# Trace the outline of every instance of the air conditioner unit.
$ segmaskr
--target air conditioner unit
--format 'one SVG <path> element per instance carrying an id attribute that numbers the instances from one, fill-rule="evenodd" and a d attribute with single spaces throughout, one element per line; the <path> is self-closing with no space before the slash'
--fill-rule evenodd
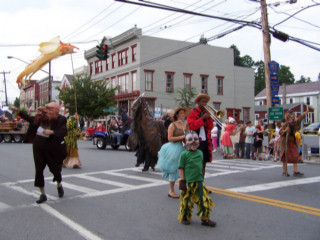
<path id="1" fill-rule="evenodd" d="M 173 92 L 173 88 L 171 87 L 167 87 L 166 90 L 168 92 Z"/>

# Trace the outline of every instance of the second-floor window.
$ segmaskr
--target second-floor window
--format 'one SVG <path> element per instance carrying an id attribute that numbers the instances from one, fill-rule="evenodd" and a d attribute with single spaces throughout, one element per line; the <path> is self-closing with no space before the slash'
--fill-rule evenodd
<path id="1" fill-rule="evenodd" d="M 114 52 L 111 56 L 111 68 L 114 69 L 115 67 L 115 59 L 116 55 Z"/>
<path id="2" fill-rule="evenodd" d="M 131 46 L 132 52 L 132 62 L 135 62 L 137 59 L 137 44 Z"/>
<path id="3" fill-rule="evenodd" d="M 208 79 L 208 75 L 201 75 L 201 93 L 206 93 L 207 95 L 208 91 L 207 84 Z"/>
<path id="4" fill-rule="evenodd" d="M 138 90 L 137 89 L 137 71 L 133 71 L 132 73 L 131 71 L 132 81 L 132 91 Z"/>
<path id="5" fill-rule="evenodd" d="M 184 73 L 184 86 L 185 90 L 189 90 L 187 91 L 191 90 L 191 78 L 192 74 L 190 74 Z"/>
<path id="6" fill-rule="evenodd" d="M 174 90 L 174 72 L 166 72 L 166 92 L 173 92 Z"/>
<path id="7" fill-rule="evenodd" d="M 98 74 L 102 72 L 102 61 L 98 60 L 99 61 L 95 61 L 95 74 Z"/>
<path id="8" fill-rule="evenodd" d="M 223 77 L 217 77 L 217 95 L 223 95 Z"/>
<path id="9" fill-rule="evenodd" d="M 128 64 L 128 48 L 125 49 L 118 52 L 118 67 Z"/>
<path id="10" fill-rule="evenodd" d="M 310 97 L 306 97 L 306 104 L 309 105 L 310 105 Z"/>
<path id="11" fill-rule="evenodd" d="M 154 70 L 145 70 L 145 90 L 148 91 L 153 91 L 153 76 Z"/>

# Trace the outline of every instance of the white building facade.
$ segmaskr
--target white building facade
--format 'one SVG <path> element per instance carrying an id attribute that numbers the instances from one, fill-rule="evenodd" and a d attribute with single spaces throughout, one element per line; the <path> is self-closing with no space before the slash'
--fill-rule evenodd
<path id="1" fill-rule="evenodd" d="M 157 38 L 143 35 L 141 30 L 136 27 L 114 38 L 103 40 L 109 46 L 109 58 L 105 61 L 100 61 L 96 56 L 96 48 L 92 48 L 84 54 L 88 62 L 88 73 L 94 81 L 106 80 L 107 86 L 118 87 L 116 98 L 119 106 L 127 109 L 130 114 L 130 108 L 132 101 L 142 93 L 148 102 L 150 111 L 156 116 L 166 113 L 167 109 L 173 109 L 178 106 L 174 98 L 178 97 L 176 93 L 177 89 L 195 87 L 197 93 L 207 93 L 211 99 L 209 104 L 218 110 L 223 109 L 226 113 L 226 117 L 232 116 L 237 120 L 254 120 L 254 70 L 249 68 L 234 66 L 234 58 L 233 49 L 166 39 Z"/>
<path id="2" fill-rule="evenodd" d="M 315 82 L 303 83 L 287 85 L 283 85 L 279 87 L 279 91 L 278 95 L 280 98 L 280 105 L 302 103 L 306 104 L 314 109 L 314 112 L 309 112 L 306 118 L 308 123 L 313 122 L 320 122 L 320 81 Z M 265 89 L 255 96 L 255 106 L 259 106 L 266 105 L 266 91 Z"/>

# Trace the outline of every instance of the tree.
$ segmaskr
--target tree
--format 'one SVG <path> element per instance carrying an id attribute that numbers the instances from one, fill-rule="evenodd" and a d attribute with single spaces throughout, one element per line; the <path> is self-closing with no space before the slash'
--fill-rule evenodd
<path id="1" fill-rule="evenodd" d="M 260 60 L 261 61 L 255 62 L 254 66 L 255 70 L 254 76 L 255 74 L 255 95 L 256 95 L 264 89 L 266 85 L 265 84 L 265 76 L 264 61 Z"/>
<path id="2" fill-rule="evenodd" d="M 280 86 L 284 83 L 288 85 L 293 84 L 294 84 L 295 81 L 294 76 L 291 72 L 290 69 L 290 67 L 284 65 L 280 65 L 278 73 L 279 85 Z"/>
<path id="3" fill-rule="evenodd" d="M 18 108 L 20 108 L 20 98 L 16 97 L 14 101 L 14 104 L 13 105 Z"/>
<path id="4" fill-rule="evenodd" d="M 194 87 L 189 88 L 191 89 L 180 88 L 182 89 L 177 89 L 177 92 L 176 90 L 178 97 L 174 99 L 178 104 L 180 106 L 185 106 L 191 108 L 193 108 L 195 106 L 193 102 L 193 99 L 196 95 L 196 88 Z"/>
<path id="5" fill-rule="evenodd" d="M 302 75 L 301 74 L 300 80 L 294 82 L 297 84 L 298 83 L 306 83 L 311 82 L 311 81 L 310 77 L 307 77 L 307 78 Z"/>
<path id="6" fill-rule="evenodd" d="M 78 115 L 86 117 L 91 117 L 96 118 L 104 114 L 103 110 L 113 106 L 117 103 L 116 102 L 113 97 L 116 88 L 107 88 L 105 81 L 100 81 L 92 82 L 90 76 L 77 76 L 73 81 L 70 88 L 64 89 L 59 89 L 58 87 L 60 100 L 62 100 L 69 110 L 70 115 L 73 115 L 75 112 L 75 107 L 74 86 L 76 87 L 77 107 Z"/>
<path id="7" fill-rule="evenodd" d="M 242 66 L 242 61 L 240 56 L 240 52 L 236 45 L 234 45 L 234 44 L 229 47 L 232 48 L 234 51 L 234 65 L 238 66 Z"/>

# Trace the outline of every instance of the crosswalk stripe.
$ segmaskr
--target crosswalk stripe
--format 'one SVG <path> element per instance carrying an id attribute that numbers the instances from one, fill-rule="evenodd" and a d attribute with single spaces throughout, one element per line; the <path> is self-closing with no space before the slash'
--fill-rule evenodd
<path id="1" fill-rule="evenodd" d="M 6 210 L 11 208 L 11 206 L 2 202 L 0 202 L 0 212 L 6 211 Z"/>
<path id="2" fill-rule="evenodd" d="M 84 193 L 90 193 L 98 191 L 99 190 L 84 187 L 82 186 L 77 185 L 65 182 L 63 182 L 63 188 L 67 188 L 73 190 Z M 54 183 L 50 182 L 52 183 L 50 184 L 56 184 Z"/>
<path id="3" fill-rule="evenodd" d="M 236 192 L 240 192 L 244 193 L 260 191 L 265 190 L 275 189 L 278 188 L 292 186 L 304 184 L 315 183 L 320 182 L 320 177 L 313 177 L 309 178 L 306 178 L 293 180 L 283 181 L 268 183 L 261 184 L 249 186 L 235 188 L 227 189 L 227 190 Z"/>
<path id="4" fill-rule="evenodd" d="M 76 176 L 79 178 L 95 182 L 111 185 L 116 186 L 123 188 L 128 188 L 129 186 L 129 188 L 133 186 L 134 185 L 131 185 L 127 184 L 114 181 L 98 178 L 86 175 L 78 175 L 80 176 Z M 104 174 L 106 173 L 104 172 L 103 172 Z"/>
<path id="5" fill-rule="evenodd" d="M 106 172 L 105 174 L 117 176 L 126 178 L 131 179 L 143 181 L 148 182 L 152 182 L 157 183 L 163 181 L 161 180 L 155 179 L 143 177 L 137 176 L 135 176 L 127 174 L 112 172 Z"/>

